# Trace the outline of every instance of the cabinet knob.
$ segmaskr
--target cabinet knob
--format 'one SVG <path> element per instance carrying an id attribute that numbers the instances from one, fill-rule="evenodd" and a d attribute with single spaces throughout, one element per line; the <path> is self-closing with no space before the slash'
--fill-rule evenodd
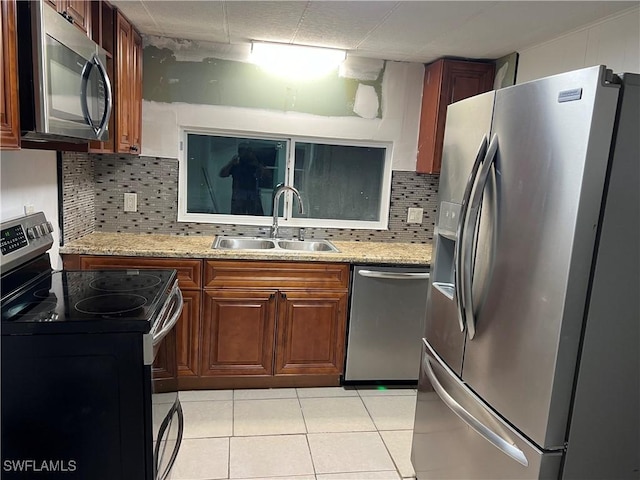
<path id="1" fill-rule="evenodd" d="M 134 145 L 130 146 L 130 151 L 132 151 L 137 152 L 138 150 L 138 146 Z"/>

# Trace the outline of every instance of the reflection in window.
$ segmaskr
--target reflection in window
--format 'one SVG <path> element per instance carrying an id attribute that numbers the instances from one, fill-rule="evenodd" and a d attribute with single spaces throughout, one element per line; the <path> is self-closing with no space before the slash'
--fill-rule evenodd
<path id="1" fill-rule="evenodd" d="M 195 213 L 270 216 L 272 212 L 271 200 L 274 187 L 284 181 L 284 176 L 286 157 L 286 141 L 214 136 L 197 134 L 188 134 L 187 139 L 187 213 Z"/>
<path id="2" fill-rule="evenodd" d="M 298 226 L 352 228 L 387 228 L 391 175 L 391 158 L 389 145 L 370 142 L 356 142 L 281 138 L 234 137 L 202 133 L 185 132 L 186 150 L 181 168 L 179 220 L 218 223 L 238 223 L 252 225 L 270 225 L 273 207 L 273 196 L 279 185 L 292 185 L 299 190 L 305 205 L 305 213 L 300 215 L 290 193 L 283 195 L 280 205 L 281 225 Z"/>

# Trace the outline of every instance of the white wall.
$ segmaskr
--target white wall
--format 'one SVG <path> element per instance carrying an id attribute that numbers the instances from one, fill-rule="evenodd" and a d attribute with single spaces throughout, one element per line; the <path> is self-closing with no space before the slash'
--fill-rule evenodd
<path id="1" fill-rule="evenodd" d="M 5 220 L 24 215 L 24 205 L 33 205 L 35 212 L 43 211 L 48 219 L 54 226 L 54 242 L 50 252 L 51 261 L 54 269 L 62 268 L 62 264 L 59 254 L 58 199 L 56 151 L 31 150 L 13 151 L 2 151 L 0 159 L 0 220 Z"/>
<path id="2" fill-rule="evenodd" d="M 625 72 L 640 73 L 640 8 L 634 8 L 619 15 L 613 16 L 546 42 L 520 51 L 517 74 L 517 84 L 546 76 L 595 65 L 604 64 L 615 72 Z"/>
<path id="3" fill-rule="evenodd" d="M 284 112 L 233 107 L 143 101 L 142 155 L 175 158 L 179 158 L 180 127 L 202 128 L 329 138 L 341 138 L 393 142 L 392 168 L 396 170 L 415 171 L 419 122 L 424 70 L 423 64 L 394 62 L 387 62 L 382 87 L 382 118 L 369 119 L 354 117 L 329 117 L 293 112 Z"/>

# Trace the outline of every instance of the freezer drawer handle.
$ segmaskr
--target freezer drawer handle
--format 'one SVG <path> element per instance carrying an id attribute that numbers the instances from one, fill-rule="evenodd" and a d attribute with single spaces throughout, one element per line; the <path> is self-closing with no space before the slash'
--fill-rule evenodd
<path id="1" fill-rule="evenodd" d="M 479 218 L 479 212 L 482 201 L 484 191 L 488 180 L 490 171 L 496 157 L 498 149 L 498 136 L 494 135 L 490 143 L 480 171 L 477 176 L 477 184 L 470 199 L 468 213 L 464 221 L 462 247 L 462 288 L 464 315 L 466 322 L 468 338 L 473 339 L 476 333 L 476 326 L 475 317 L 473 309 L 472 286 L 473 278 L 472 280 L 473 266 L 472 262 L 474 245 L 474 232 L 476 231 Z"/>
<path id="2" fill-rule="evenodd" d="M 389 279 L 406 280 L 422 280 L 430 278 L 430 274 L 425 272 L 423 273 L 417 273 L 407 272 L 403 273 L 397 272 L 390 272 L 367 270 L 359 270 L 358 273 L 361 276 L 369 278 Z"/>
<path id="3" fill-rule="evenodd" d="M 486 155 L 488 139 L 484 135 L 475 158 L 473 166 L 467 181 L 463 195 L 461 209 L 458 222 L 454 255 L 454 263 L 455 279 L 454 283 L 456 303 L 457 308 L 460 331 L 463 332 L 465 328 L 465 310 L 463 290 L 463 269 L 462 260 L 463 254 L 462 250 L 465 219 L 469 208 L 469 202 L 478 172 L 481 164 Z"/>
<path id="4" fill-rule="evenodd" d="M 431 366 L 431 357 L 427 354 L 424 358 L 425 371 L 428 378 L 437 394 L 448 407 L 470 427 L 487 440 L 507 455 L 524 466 L 528 466 L 528 461 L 525 455 L 519 448 L 509 441 L 503 438 L 476 418 L 469 412 L 449 394 L 439 381 Z"/>

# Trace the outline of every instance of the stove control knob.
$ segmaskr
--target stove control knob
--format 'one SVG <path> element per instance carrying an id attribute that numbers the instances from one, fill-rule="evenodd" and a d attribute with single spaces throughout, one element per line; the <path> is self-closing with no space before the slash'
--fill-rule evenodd
<path id="1" fill-rule="evenodd" d="M 43 235 L 49 234 L 51 231 L 47 223 L 42 223 L 40 226 L 43 232 Z"/>
<path id="2" fill-rule="evenodd" d="M 29 227 L 27 230 L 27 235 L 29 239 L 35 239 L 36 237 L 36 233 L 34 228 L 33 227 Z"/>
<path id="3" fill-rule="evenodd" d="M 46 224 L 47 225 L 48 233 L 52 233 L 54 229 L 53 230 L 53 226 L 51 222 L 49 221 L 47 221 Z"/>
<path id="4" fill-rule="evenodd" d="M 36 236 L 36 238 L 40 238 L 43 234 L 42 227 L 39 225 L 37 225 L 33 228 L 35 228 Z"/>

